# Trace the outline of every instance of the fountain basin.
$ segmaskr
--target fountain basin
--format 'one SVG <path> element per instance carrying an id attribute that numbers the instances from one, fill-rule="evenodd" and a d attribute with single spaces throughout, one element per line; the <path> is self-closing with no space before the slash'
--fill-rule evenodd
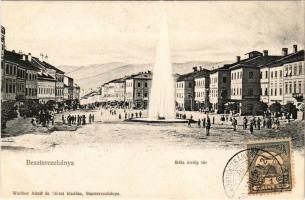
<path id="1" fill-rule="evenodd" d="M 147 118 L 134 118 L 125 120 L 127 122 L 135 122 L 152 123 L 186 123 L 189 121 L 185 119 L 163 119 Z"/>

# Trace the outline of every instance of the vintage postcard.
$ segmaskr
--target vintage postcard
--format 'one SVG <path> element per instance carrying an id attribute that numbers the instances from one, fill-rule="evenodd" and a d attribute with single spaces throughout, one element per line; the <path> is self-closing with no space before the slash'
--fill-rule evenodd
<path id="1" fill-rule="evenodd" d="M 304 199 L 305 67 L 304 58 L 305 30 L 305 0 L 292 1 L 1 1 L 1 136 L 0 199 L 257 199 Z"/>

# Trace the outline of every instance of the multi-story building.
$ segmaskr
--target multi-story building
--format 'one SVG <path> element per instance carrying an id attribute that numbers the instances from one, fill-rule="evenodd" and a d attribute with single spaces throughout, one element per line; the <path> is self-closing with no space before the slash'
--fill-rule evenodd
<path id="1" fill-rule="evenodd" d="M 37 97 L 38 98 L 40 103 L 46 103 L 50 100 L 56 100 L 55 91 L 55 82 L 56 82 L 55 78 L 48 74 L 42 72 L 38 72 L 38 81 L 37 86 L 38 90 Z"/>
<path id="2" fill-rule="evenodd" d="M 55 88 L 56 89 L 55 91 L 56 101 L 62 101 L 64 97 L 64 72 L 61 70 L 52 65 L 45 61 L 43 61 L 43 63 L 47 68 L 55 70 L 55 77 L 56 81 Z M 72 84 L 73 86 L 73 83 Z"/>
<path id="3" fill-rule="evenodd" d="M 73 100 L 77 100 L 75 99 L 79 100 L 80 98 L 80 87 L 76 84 L 74 82 L 73 87 L 73 98 L 72 96 Z"/>
<path id="4" fill-rule="evenodd" d="M 18 58 L 17 60 L 13 53 L 5 50 L 4 53 L 2 69 L 3 70 L 2 79 L 2 87 L 1 100 L 4 101 L 15 101 L 16 99 L 16 86 L 17 78 L 18 62 Z"/>
<path id="5" fill-rule="evenodd" d="M 210 75 L 209 94 L 209 98 L 208 100 L 212 107 L 212 110 L 216 112 L 223 112 L 223 108 L 226 102 L 227 103 L 228 102 L 230 98 L 230 94 L 231 76 L 229 68 L 232 65 L 223 65 L 225 66 L 212 70 Z"/>
<path id="6" fill-rule="evenodd" d="M 231 101 L 238 103 L 238 109 L 239 113 L 244 114 L 256 114 L 258 104 L 260 100 L 261 87 L 260 82 L 260 70 L 259 66 L 261 66 L 271 62 L 280 58 L 282 56 L 269 56 L 267 51 L 265 49 L 264 54 L 257 51 L 253 51 L 247 54 L 249 55 L 248 59 L 238 62 L 234 65 L 230 67 L 231 73 Z"/>
<path id="7" fill-rule="evenodd" d="M 207 73 L 194 79 L 194 86 L 195 102 L 195 106 L 196 108 L 201 110 L 205 109 L 209 98 L 209 90 L 210 78 L 208 73 Z M 203 68 L 199 69 L 202 70 L 202 69 Z"/>
<path id="8" fill-rule="evenodd" d="M 149 102 L 149 98 L 151 86 L 152 74 L 149 70 L 148 72 L 143 72 L 127 77 L 125 77 L 125 83 L 126 87 L 125 91 L 126 105 L 128 108 L 145 109 L 148 107 Z"/>
<path id="9" fill-rule="evenodd" d="M 71 101 L 73 98 L 73 78 L 66 76 L 64 76 L 64 100 L 70 99 Z"/>
<path id="10" fill-rule="evenodd" d="M 304 50 L 298 51 L 297 49 L 297 45 L 294 45 L 292 54 L 288 54 L 288 48 L 282 48 L 283 53 L 283 57 L 260 67 L 260 71 L 261 75 L 261 100 L 269 105 L 277 102 L 283 105 L 288 103 L 292 103 L 296 104 L 298 101 L 302 101 L 304 98 L 304 69 Z"/>
<path id="11" fill-rule="evenodd" d="M 208 78 L 209 76 L 210 71 L 203 68 L 199 69 L 196 67 L 193 68 L 194 71 L 190 73 L 182 75 L 176 80 L 176 88 L 175 86 L 176 92 L 175 90 L 176 96 L 176 105 L 177 109 L 182 110 L 193 110 L 198 109 L 195 105 L 195 79 L 204 77 Z"/>
<path id="12" fill-rule="evenodd" d="M 297 51 L 292 55 L 288 57 L 283 61 L 284 63 L 283 68 L 284 66 L 284 76 L 283 80 L 284 94 L 284 99 L 283 104 L 292 103 L 296 104 L 298 102 L 304 101 L 305 88 L 305 73 L 304 54 L 304 50 L 300 50 L 302 51 Z"/>

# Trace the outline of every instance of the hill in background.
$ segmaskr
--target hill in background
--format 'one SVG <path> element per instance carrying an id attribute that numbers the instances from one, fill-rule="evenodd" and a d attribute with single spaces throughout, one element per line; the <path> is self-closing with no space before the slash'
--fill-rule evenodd
<path id="1" fill-rule="evenodd" d="M 66 75 L 73 78 L 75 83 L 77 83 L 80 87 L 86 91 L 91 89 L 95 89 L 100 86 L 104 83 L 112 80 L 118 78 L 124 77 L 125 75 L 129 75 L 140 72 L 145 71 L 152 70 L 154 64 L 151 63 L 147 64 L 128 64 L 120 62 L 111 62 L 113 63 L 97 64 L 85 66 L 73 66 L 63 65 L 58 67 L 65 72 Z M 216 63 L 204 61 L 192 61 L 194 62 L 178 63 L 173 63 L 173 73 L 182 74 L 188 73 L 193 71 L 193 66 L 201 66 L 204 68 L 209 70 L 223 66 L 224 63 L 228 63 L 229 61 L 220 62 Z"/>

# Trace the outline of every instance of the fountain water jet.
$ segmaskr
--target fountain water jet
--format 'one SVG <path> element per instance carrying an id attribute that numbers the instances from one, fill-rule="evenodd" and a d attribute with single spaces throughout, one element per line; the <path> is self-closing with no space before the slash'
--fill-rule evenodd
<path id="1" fill-rule="evenodd" d="M 175 119 L 175 96 L 174 83 L 172 69 L 169 40 L 168 33 L 168 28 L 167 19 L 164 15 L 163 20 L 161 27 L 159 39 L 158 46 L 156 53 L 155 65 L 154 66 L 153 71 L 152 84 L 149 102 L 148 117 L 156 119 Z"/>
<path id="2" fill-rule="evenodd" d="M 157 48 L 156 55 L 155 64 L 153 70 L 152 84 L 151 91 L 149 97 L 148 114 L 148 118 L 135 118 L 127 121 L 139 122 L 158 123 L 186 123 L 188 120 L 179 119 L 175 119 L 175 95 L 174 80 L 173 76 L 171 59 L 168 32 L 168 28 L 167 19 L 164 15 L 161 26 L 160 35 Z"/>

